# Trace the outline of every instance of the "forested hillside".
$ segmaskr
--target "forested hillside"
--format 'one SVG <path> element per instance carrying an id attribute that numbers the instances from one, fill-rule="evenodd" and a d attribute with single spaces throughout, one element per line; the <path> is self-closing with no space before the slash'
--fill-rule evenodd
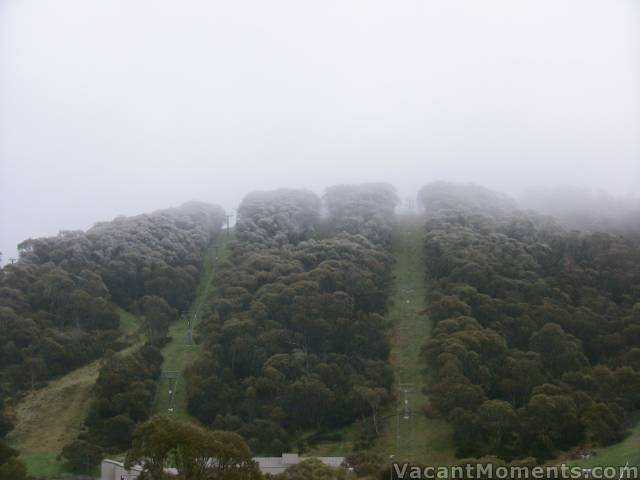
<path id="1" fill-rule="evenodd" d="M 425 187 L 420 194 L 427 216 L 424 247 L 428 287 L 427 304 L 435 325 L 432 337 L 423 347 L 425 365 L 437 373 L 437 384 L 431 388 L 429 415 L 442 415 L 454 425 L 457 454 L 462 457 L 494 455 L 506 460 L 528 457 L 550 459 L 560 451 L 579 445 L 605 445 L 622 440 L 632 413 L 640 408 L 640 240 L 636 235 L 586 234 L 566 230 L 549 218 L 518 211 L 510 200 L 482 189 L 440 184 Z"/>
<path id="2" fill-rule="evenodd" d="M 144 403 L 150 394 L 151 385 L 133 383 L 135 377 L 152 377 L 159 361 L 156 346 L 164 341 L 168 325 L 193 298 L 204 253 L 224 221 L 224 212 L 218 207 L 193 202 L 180 207 L 97 224 L 86 232 L 62 232 L 56 237 L 25 240 L 20 246 L 20 261 L 0 269 L 0 404 L 16 397 L 20 391 L 38 387 L 51 378 L 63 374 L 124 346 L 120 339 L 118 306 L 135 312 L 142 319 L 149 345 L 129 356 L 110 356 L 101 369 L 96 390 L 98 404 L 92 409 L 89 424 L 96 431 L 91 435 L 100 446 L 121 447 L 127 442 L 129 425 L 146 417 Z M 121 432 L 117 441 L 110 441 L 108 425 L 102 423 L 108 420 Z M 9 418 L 4 414 L 0 423 L 0 434 L 4 435 L 12 428 Z M 108 377 L 116 377 L 121 387 L 115 390 Z M 132 396 L 128 402 L 123 395 L 126 391 Z"/>
<path id="3" fill-rule="evenodd" d="M 205 352 L 192 368 L 189 377 L 189 407 L 192 414 L 206 424 L 240 433 L 248 442 L 254 452 L 280 454 L 302 440 L 304 432 L 319 432 L 347 424 L 358 418 L 367 418 L 374 430 L 378 410 L 389 397 L 393 378 L 388 362 L 389 346 L 382 317 L 389 288 L 391 260 L 388 249 L 396 197 L 390 186 L 373 184 L 329 188 L 324 198 L 328 208 L 329 220 L 320 220 L 321 200 L 310 192 L 287 190 L 252 193 L 240 205 L 236 237 L 230 259 L 219 274 L 219 286 L 212 299 L 215 314 L 203 321 L 199 332 Z"/>
<path id="4" fill-rule="evenodd" d="M 518 208 L 516 201 L 481 187 L 438 183 L 425 186 L 418 195 L 425 216 L 407 216 L 404 228 L 396 227 L 396 192 L 386 184 L 341 185 L 328 188 L 322 198 L 309 191 L 285 189 L 247 194 L 239 207 L 236 227 L 215 267 L 215 282 L 207 281 L 197 300 L 203 316 L 196 326 L 197 349 L 190 350 L 185 385 L 189 414 L 208 428 L 238 433 L 255 454 L 281 454 L 340 437 L 335 431 L 349 431 L 349 446 L 340 453 L 356 452 L 377 471 L 388 448 L 398 449 L 398 457 L 421 461 L 428 450 L 437 450 L 440 458 L 451 458 L 450 423 L 457 457 L 497 457 L 505 461 L 547 461 L 568 450 L 609 445 L 621 440 L 640 407 L 640 238 L 632 229 L 610 233 L 583 233 L 565 228 L 558 220 Z M 163 362 L 161 348 L 167 344 L 169 327 L 194 300 L 206 252 L 212 253 L 225 216 L 221 208 L 192 202 L 181 207 L 97 224 L 86 232 L 63 232 L 57 237 L 27 240 L 20 245 L 21 260 L 0 270 L 0 404 L 15 405 L 25 393 L 92 361 L 92 377 L 84 392 L 84 428 L 60 453 L 73 471 L 90 472 L 103 456 L 127 451 L 138 426 L 149 419 Z M 1 443 L 4 466 L 16 480 L 24 478 L 24 468 L 14 452 Z M 126 339 L 119 318 L 133 313 L 142 330 L 136 341 Z M 7 410 L 0 417 L 0 437 L 13 428 Z M 396 265 L 396 303 L 389 312 L 394 260 Z M 403 425 L 391 400 L 404 402 Z M 421 445 L 420 433 L 428 428 L 441 428 L 428 434 Z M 433 419 L 424 422 L 409 416 L 423 413 Z M 408 382 L 419 388 L 393 391 Z M 396 328 L 393 353 L 390 361 L 392 328 Z"/>

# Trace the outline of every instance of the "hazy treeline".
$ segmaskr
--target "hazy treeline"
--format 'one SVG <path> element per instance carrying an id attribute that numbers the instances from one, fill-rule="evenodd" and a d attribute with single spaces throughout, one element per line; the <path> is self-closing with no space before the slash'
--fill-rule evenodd
<path id="1" fill-rule="evenodd" d="M 314 236 L 319 225 L 320 217 L 320 198 L 313 193 L 305 190 L 281 189 L 275 191 L 255 192 L 247 194 L 238 208 L 238 221 L 235 228 L 238 244 L 234 247 L 238 252 L 245 244 L 251 251 L 259 246 L 263 248 L 272 247 L 284 247 L 295 244 Z"/>
<path id="2" fill-rule="evenodd" d="M 224 212 L 218 207 L 192 202 L 181 207 L 97 224 L 86 232 L 63 232 L 55 237 L 26 240 L 19 245 L 20 257 L 19 261 L 0 270 L 0 402 L 53 376 L 65 373 L 103 355 L 107 350 L 121 348 L 117 306 L 136 311 L 144 321 L 148 337 L 152 342 L 163 341 L 169 322 L 177 317 L 177 309 L 184 309 L 194 296 L 204 253 L 224 220 Z M 100 387 L 107 377 L 128 384 L 126 388 L 132 398 L 139 395 L 138 404 L 146 398 L 126 374 L 127 369 L 117 363 L 153 360 L 150 371 L 159 369 L 158 356 L 140 354 L 141 358 L 111 359 L 101 368 L 97 396 L 112 403 L 110 407 L 136 421 L 140 415 L 132 412 L 136 407 L 128 407 L 122 397 Z M 2 415 L 0 433 L 5 434 L 11 427 L 10 422 Z M 101 415 L 97 407 L 92 410 L 92 424 L 97 424 L 96 417 Z M 112 442 L 105 440 L 100 442 L 108 447 Z M 145 387 L 148 393 L 151 387 L 148 383 Z M 110 368 L 115 375 L 108 376 Z"/>
<path id="3" fill-rule="evenodd" d="M 112 221 L 98 223 L 86 232 L 77 231 L 63 232 L 56 237 L 27 240 L 19 244 L 20 258 L 19 266 L 27 264 L 53 267 L 59 276 L 56 280 L 60 288 L 73 286 L 74 276 L 89 272 L 100 277 L 112 301 L 125 309 L 133 301 L 147 294 L 161 297 L 176 309 L 186 309 L 194 295 L 198 280 L 204 252 L 224 220 L 224 211 L 219 207 L 197 202 L 191 202 L 178 207 L 132 217 L 119 217 Z M 55 303 L 64 303 L 64 298 L 54 298 Z"/>
<path id="4" fill-rule="evenodd" d="M 0 270 L 0 364 L 2 368 L 1 384 L 7 388 L 23 388 L 33 380 L 40 380 L 69 370 L 96 356 L 104 345 L 102 332 L 118 329 L 119 319 L 114 304 L 131 309 L 132 302 L 146 295 L 159 297 L 177 309 L 184 309 L 193 298 L 205 249 L 222 223 L 223 213 L 221 209 L 202 204 L 188 204 L 182 207 L 98 224 L 86 232 L 63 232 L 55 237 L 28 240 L 20 244 L 21 256 L 19 261 Z M 30 375 L 23 375 L 23 365 L 28 367 Z"/>
<path id="5" fill-rule="evenodd" d="M 436 372 L 436 382 L 431 386 L 429 415 L 442 415 L 453 424 L 455 445 L 459 457 L 493 455 L 508 460 L 527 457 L 546 459 L 577 444 L 606 445 L 622 439 L 630 414 L 640 408 L 640 285 L 640 239 L 633 235 L 593 234 L 568 231 L 550 218 L 518 211 L 512 201 L 481 188 L 438 184 L 425 187 L 419 194 L 427 214 L 425 246 L 429 312 L 435 324 L 432 337 L 423 348 L 424 361 Z"/>
<path id="6" fill-rule="evenodd" d="M 395 210 L 398 200 L 396 193 L 393 187 L 387 184 L 382 183 L 378 184 L 367 184 L 359 186 L 349 185 L 339 185 L 328 188 L 324 197 L 328 213 L 328 223 L 333 232 L 345 232 L 356 235 L 363 235 L 372 242 L 388 249 L 391 247 L 391 239 Z"/>
<path id="7" fill-rule="evenodd" d="M 426 216 L 424 244 L 428 311 L 435 326 L 423 349 L 423 362 L 434 375 L 425 414 L 445 417 L 453 426 L 456 451 L 460 457 L 496 456 L 506 461 L 528 458 L 547 459 L 578 444 L 605 445 L 622 439 L 629 417 L 640 408 L 640 237 L 637 224 L 619 220 L 635 218 L 632 208 L 601 222 L 576 206 L 566 222 L 523 209 L 511 198 L 478 186 L 435 183 L 424 187 L 417 196 Z M 389 326 L 384 320 L 391 284 L 391 243 L 397 197 L 393 188 L 385 183 L 328 187 L 322 199 L 310 191 L 285 189 L 247 194 L 240 207 L 229 259 L 218 264 L 216 283 L 197 333 L 202 352 L 188 370 L 188 411 L 205 425 L 240 434 L 256 454 L 278 454 L 328 437 L 336 429 L 359 421 L 355 451 L 372 446 L 381 427 L 378 415 L 392 398 L 393 372 L 389 364 Z M 221 208 L 195 202 L 173 209 L 97 224 L 86 232 L 63 232 L 56 237 L 28 240 L 20 244 L 20 261 L 0 270 L 0 413 L 4 400 L 98 358 L 103 357 L 84 433 L 63 449 L 62 456 L 75 471 L 89 471 L 105 453 L 123 452 L 136 437 L 136 427 L 149 418 L 162 363 L 160 348 L 167 340 L 168 326 L 193 302 L 205 253 L 220 231 L 225 216 Z M 124 347 L 118 307 L 136 313 L 147 339 L 128 354 L 112 353 Z M 25 477 L 16 453 L 0 442 L 0 452 L 16 480 Z M 7 415 L 0 414 L 0 437 L 13 427 Z M 566 228 L 580 226 L 601 232 L 579 232 Z M 178 427 L 150 422 L 160 429 Z"/>
<path id="8" fill-rule="evenodd" d="M 504 194 L 492 191 L 482 186 L 471 184 L 457 184 L 445 182 L 435 182 L 421 189 L 417 195 L 419 205 L 424 211 L 427 217 L 433 217 L 445 213 L 459 213 L 489 215 L 502 217 L 516 211 L 518 206 L 516 202 Z"/>
<path id="9" fill-rule="evenodd" d="M 396 198 L 390 186 L 373 184 L 329 188 L 324 198 L 330 217 L 321 221 L 321 200 L 310 192 L 289 190 L 252 193 L 241 203 L 231 257 L 218 274 L 217 289 L 212 299 L 214 315 L 202 322 L 200 330 L 204 353 L 189 372 L 189 409 L 200 421 L 219 429 L 236 431 L 246 439 L 254 452 L 279 454 L 292 448 L 291 442 L 303 431 L 322 431 L 347 424 L 361 417 L 373 432 L 378 411 L 390 395 L 393 375 L 387 360 L 389 348 L 383 316 L 390 283 L 389 237 Z"/>
<path id="10" fill-rule="evenodd" d="M 640 233 L 640 197 L 636 196 L 616 197 L 605 192 L 563 187 L 565 188 L 541 189 L 529 189 L 520 198 L 521 206 L 558 218 L 563 224 L 569 228 L 594 232 L 601 231 L 613 232 L 621 234 Z"/>

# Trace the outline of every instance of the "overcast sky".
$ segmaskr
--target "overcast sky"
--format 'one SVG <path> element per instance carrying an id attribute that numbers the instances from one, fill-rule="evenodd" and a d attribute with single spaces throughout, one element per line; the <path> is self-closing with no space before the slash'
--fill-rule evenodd
<path id="1" fill-rule="evenodd" d="M 439 179 L 470 181 L 514 193 L 530 185 L 568 184 L 603 189 L 619 194 L 640 192 L 640 3 L 636 0 L 398 0 L 375 1 L 233 0 L 0 0 L 0 249 L 8 259 L 17 242 L 27 237 L 53 234 L 62 229 L 87 228 L 96 221 L 201 199 L 232 209 L 247 191 L 285 186 L 309 188 L 321 194 L 324 187 L 341 182 L 389 181 L 405 196 L 412 195 L 423 183 Z"/>

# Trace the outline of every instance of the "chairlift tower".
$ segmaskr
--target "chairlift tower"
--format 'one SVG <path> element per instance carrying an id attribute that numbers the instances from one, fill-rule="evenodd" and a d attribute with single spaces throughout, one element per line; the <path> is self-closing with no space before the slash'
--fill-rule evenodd
<path id="1" fill-rule="evenodd" d="M 230 233 L 230 218 L 234 216 L 234 214 L 225 214 L 227 230 L 226 228 L 226 234 L 227 238 L 229 237 Z"/>

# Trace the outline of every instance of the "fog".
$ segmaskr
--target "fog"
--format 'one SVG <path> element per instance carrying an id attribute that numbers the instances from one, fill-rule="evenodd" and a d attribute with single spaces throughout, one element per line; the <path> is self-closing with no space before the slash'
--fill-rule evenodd
<path id="1" fill-rule="evenodd" d="M 213 202 L 232 210 L 247 191 L 285 186 L 309 188 L 320 194 L 329 184 L 384 180 L 396 186 L 401 197 L 413 196 L 422 184 L 439 179 L 477 183 L 515 195 L 531 187 L 573 186 L 629 196 L 640 190 L 640 4 L 635 0 L 539 0 L 299 1 L 54 0 L 5 0 L 0 3 L 0 248 L 5 260 L 15 255 L 15 244 L 27 237 L 54 234 L 59 230 L 86 228 L 96 221 L 161 208 L 193 199 Z"/>

